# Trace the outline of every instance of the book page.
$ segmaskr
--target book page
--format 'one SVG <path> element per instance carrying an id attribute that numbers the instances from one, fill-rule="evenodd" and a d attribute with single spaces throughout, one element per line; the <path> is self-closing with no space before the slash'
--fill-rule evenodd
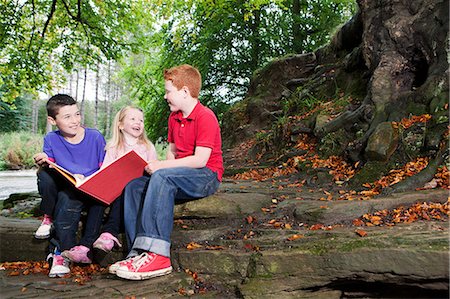
<path id="1" fill-rule="evenodd" d="M 78 187 L 82 182 L 81 181 L 78 177 L 62 167 L 51 161 L 47 159 L 46 160 L 46 161 L 50 166 L 56 170 L 72 183 L 74 185 Z"/>

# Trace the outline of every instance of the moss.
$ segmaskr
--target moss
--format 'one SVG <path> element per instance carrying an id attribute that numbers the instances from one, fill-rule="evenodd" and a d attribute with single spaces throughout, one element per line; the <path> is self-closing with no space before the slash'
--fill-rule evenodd
<path id="1" fill-rule="evenodd" d="M 409 101 L 406 108 L 406 112 L 409 116 L 409 114 L 414 115 L 422 115 L 427 113 L 427 106 L 423 104 L 412 102 L 414 101 Z"/>
<path id="2" fill-rule="evenodd" d="M 434 239 L 418 238 L 391 237 L 390 240 L 395 246 L 409 248 L 413 247 L 417 249 L 442 250 L 449 250 L 449 240 L 443 237 Z"/>
<path id="3" fill-rule="evenodd" d="M 318 208 L 311 208 L 313 209 L 306 210 L 302 213 L 305 214 L 301 217 L 304 218 L 309 223 L 320 223 L 322 218 L 325 211 L 324 209 Z"/>
<path id="4" fill-rule="evenodd" d="M 362 184 L 366 183 L 370 183 L 375 181 L 379 179 L 389 171 L 392 166 L 388 163 L 380 161 L 368 161 L 363 167 L 350 181 L 349 184 L 351 189 L 358 190 L 363 189 Z"/>
<path id="5" fill-rule="evenodd" d="M 346 148 L 351 139 L 348 135 L 344 129 L 339 129 L 338 131 L 330 133 L 326 135 L 320 140 L 319 153 L 323 158 L 327 158 L 330 156 L 339 156 L 343 155 Z"/>
<path id="6" fill-rule="evenodd" d="M 348 252 L 356 249 L 363 248 L 384 248 L 385 246 L 384 242 L 377 241 L 372 238 L 361 238 L 359 239 L 354 239 L 339 245 L 338 251 Z"/>

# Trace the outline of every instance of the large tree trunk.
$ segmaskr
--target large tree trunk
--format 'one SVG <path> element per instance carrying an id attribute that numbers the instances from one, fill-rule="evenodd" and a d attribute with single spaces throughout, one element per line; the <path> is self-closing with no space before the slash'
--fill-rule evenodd
<path id="1" fill-rule="evenodd" d="M 414 1 L 394 0 L 358 0 L 359 9 L 356 15 L 337 32 L 328 46 L 306 55 L 296 55 L 276 60 L 252 79 L 246 99 L 224 117 L 225 144 L 230 144 L 245 137 L 252 138 L 256 132 L 263 129 L 275 131 L 271 149 L 279 149 L 278 153 L 295 145 L 292 140 L 296 140 L 294 128 L 299 132 L 312 132 L 319 142 L 318 151 L 324 155 L 341 155 L 354 162 L 376 160 L 387 162 L 403 162 L 416 156 L 429 156 L 435 161 L 441 161 L 439 148 L 448 122 L 449 77 L 446 45 L 449 37 L 449 0 L 418 0 Z M 313 99 L 327 101 L 342 93 L 353 99 L 351 104 L 338 115 L 330 115 L 323 109 L 306 119 L 293 124 L 272 126 L 274 121 L 280 112 L 287 116 L 305 113 L 304 103 Z M 431 114 L 431 120 L 415 124 L 410 128 L 393 127 L 391 122 L 398 122 L 413 115 L 418 115 Z M 248 134 L 240 137 L 234 136 L 242 127 Z M 336 149 L 330 149 L 330 145 L 334 145 Z M 243 125 L 242 119 L 248 120 Z"/>
<path id="2" fill-rule="evenodd" d="M 76 80 L 75 95 L 75 100 L 78 101 L 78 97 L 79 83 L 79 72 L 80 71 L 76 70 Z"/>

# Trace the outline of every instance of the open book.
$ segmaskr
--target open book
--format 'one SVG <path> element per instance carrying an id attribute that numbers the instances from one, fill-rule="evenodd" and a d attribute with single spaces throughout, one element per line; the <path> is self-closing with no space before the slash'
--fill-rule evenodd
<path id="1" fill-rule="evenodd" d="M 73 174 L 55 163 L 48 160 L 46 162 L 61 174 L 78 189 L 92 196 L 98 200 L 108 205 L 112 203 L 122 192 L 127 183 L 134 179 L 143 175 L 144 173 L 144 168 L 148 163 L 143 159 L 134 151 L 130 151 L 104 168 L 83 179 Z"/>

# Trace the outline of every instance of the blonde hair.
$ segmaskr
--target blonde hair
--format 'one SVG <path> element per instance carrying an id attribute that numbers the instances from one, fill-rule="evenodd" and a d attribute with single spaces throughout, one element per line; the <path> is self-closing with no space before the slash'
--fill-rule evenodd
<path id="1" fill-rule="evenodd" d="M 122 123 L 128 111 L 132 109 L 135 109 L 143 113 L 142 109 L 132 106 L 125 106 L 116 114 L 113 122 L 112 137 L 108 142 L 105 149 L 111 148 L 124 149 L 125 147 L 125 143 L 124 136 L 119 127 Z M 145 126 L 142 133 L 138 139 L 138 143 L 143 144 L 149 149 L 151 149 L 152 143 L 148 138 L 146 134 Z"/>

